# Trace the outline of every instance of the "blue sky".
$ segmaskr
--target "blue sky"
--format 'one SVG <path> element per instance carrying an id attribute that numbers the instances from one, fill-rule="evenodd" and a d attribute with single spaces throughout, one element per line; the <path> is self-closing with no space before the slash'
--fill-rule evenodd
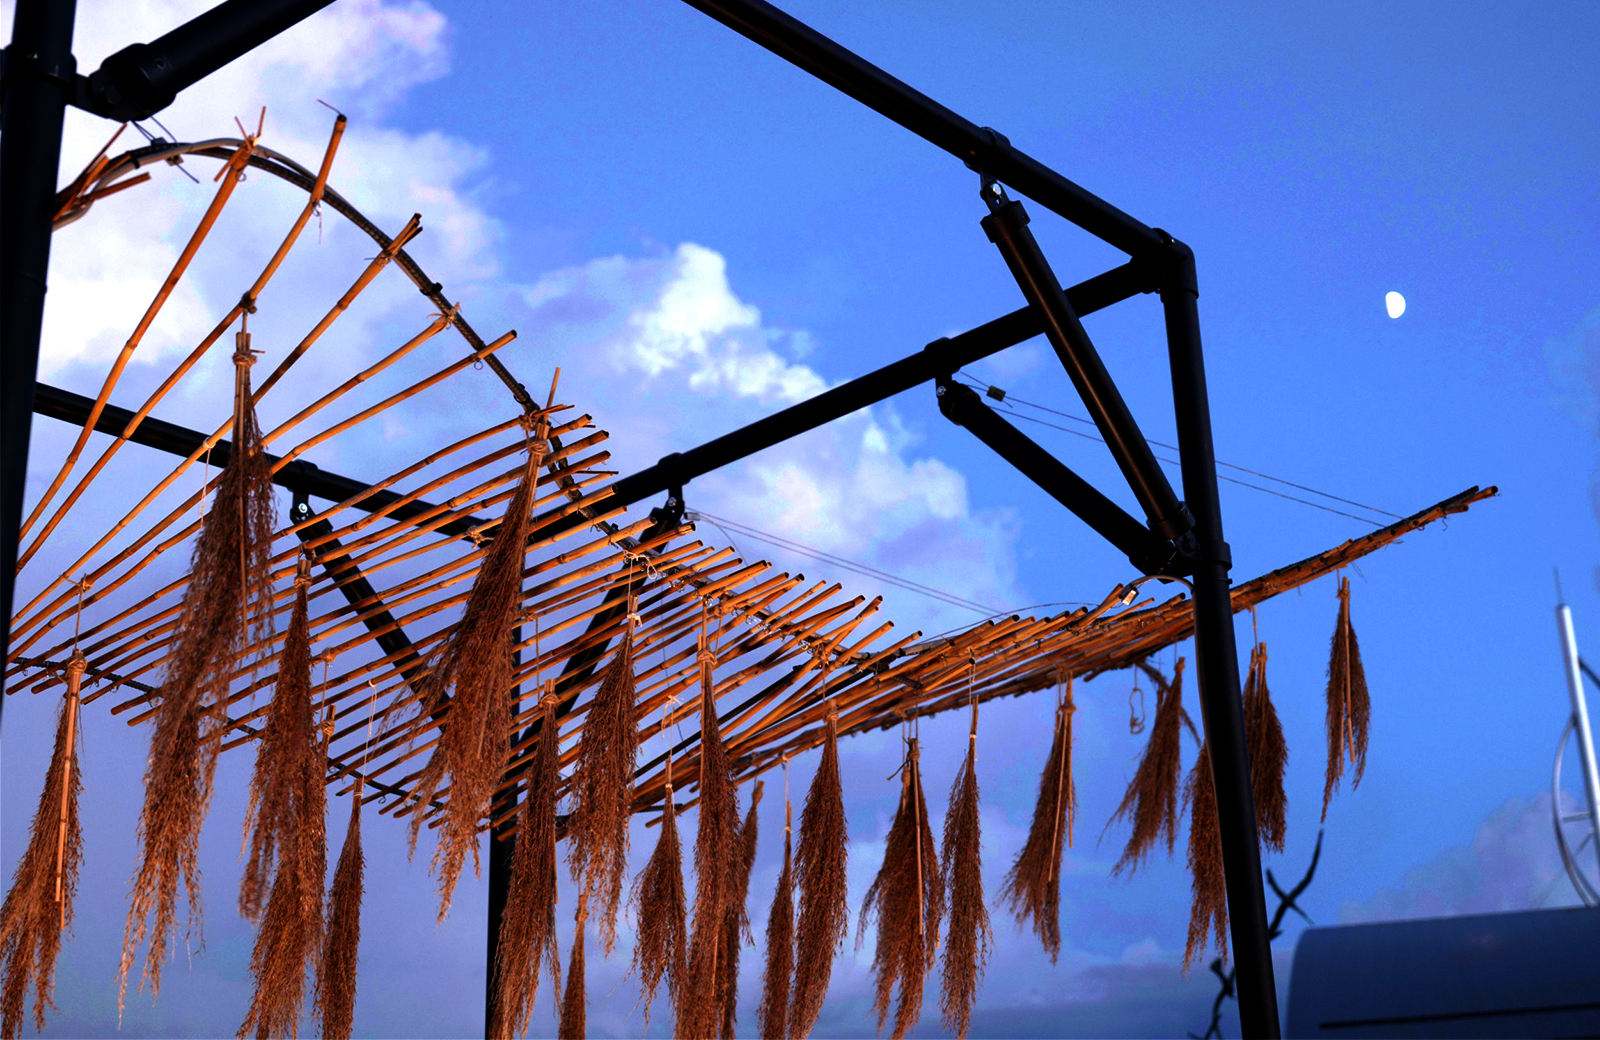
<path id="1" fill-rule="evenodd" d="M 1600 638 L 1594 489 L 1600 409 L 1600 214 L 1594 201 L 1600 13 L 1592 4 L 1457 5 L 795 4 L 785 9 L 1196 251 L 1217 448 L 1220 458 L 1405 515 L 1474 484 L 1499 484 L 1502 495 L 1362 562 L 1352 577 L 1354 615 L 1375 703 L 1366 780 L 1333 801 L 1320 874 L 1303 903 L 1319 924 L 1570 902 L 1545 825 L 1550 756 L 1566 711 L 1556 652 L 1551 569 L 1560 568 L 1583 642 Z M 504 358 L 532 387 L 560 364 L 569 397 L 598 418 L 625 473 L 1021 305 L 1021 296 L 980 228 L 976 178 L 955 160 L 681 4 L 429 6 L 345 1 L 217 77 L 161 117 L 181 139 L 232 134 L 230 116 L 269 106 L 267 143 L 310 164 L 321 151 L 330 101 L 353 117 L 333 183 L 390 228 L 417 209 L 428 229 L 414 252 L 484 330 L 522 333 Z M 1002 608 L 1101 598 L 1129 567 L 1040 492 L 942 419 L 925 387 L 687 488 L 695 507 Z M 1094 845 L 1141 747 L 1127 732 L 1128 677 L 1109 674 L 1079 688 L 1078 776 L 1082 821 L 1065 882 L 1060 965 L 1004 920 L 974 1029 L 993 1035 L 1178 1035 L 1206 1024 L 1211 976 L 1178 974 L 1189 893 L 1181 858 L 1112 880 L 1121 831 Z M 434 926 L 425 858 L 406 864 L 400 826 L 372 815 L 357 1031 L 364 1036 L 466 1036 L 481 1029 L 483 883 L 464 881 L 448 922 Z M 61 234 L 47 319 L 45 378 L 87 394 L 211 193 L 172 172 Z M 77 934 L 62 953 L 55 1035 L 98 1035 L 115 1024 L 114 976 L 146 736 L 105 715 L 103 701 L 85 711 L 88 847 Z M 250 931 L 232 913 L 236 834 L 249 760 L 226 756 L 206 837 L 207 949 L 169 972 L 159 1004 L 130 999 L 127 1035 L 227 1035 L 244 1015 Z M 1280 879 L 1298 877 L 1315 837 L 1322 782 L 1322 677 L 1336 605 L 1330 578 L 1263 606 L 1259 622 L 1290 747 L 1288 851 L 1266 861 Z M 991 889 L 1025 835 L 1050 705 L 1028 699 L 986 707 L 979 747 Z M 1372 525 L 1224 483 L 1225 522 L 1239 581 L 1360 534 Z M 1158 307 L 1142 297 L 1085 322 L 1149 438 L 1174 439 Z M 0 867 L 15 864 L 46 758 L 53 697 L 7 703 Z M 853 904 L 876 869 L 894 793 L 891 738 L 848 742 Z M 210 252 L 129 375 L 130 388 L 151 383 L 236 294 L 234 257 Z M 1049 349 L 1034 341 L 970 370 L 1024 399 L 1084 415 Z M 179 22 L 189 8 L 81 4 L 80 67 Z M 1119 254 L 1030 203 L 1034 229 L 1064 282 L 1120 263 Z M 589 1020 L 597 1033 L 641 1030 L 621 947 L 610 963 L 591 952 Z M 309 307 L 332 301 L 323 275 L 371 253 L 328 220 L 325 240 L 285 280 Z M 821 1032 L 864 1034 L 870 948 L 841 957 Z M 404 286 L 377 290 L 346 344 L 365 351 L 418 323 L 419 299 Z M 299 201 L 256 177 L 226 216 L 237 237 L 281 228 Z M 1131 509 L 1103 446 L 1030 424 L 1026 431 Z M 925 723 L 924 769 L 937 807 L 958 765 L 965 720 Z M 904 630 L 942 631 L 976 615 L 890 588 L 885 612 Z M 759 935 L 779 857 L 782 811 L 769 786 L 751 906 Z M 412 459 L 458 417 L 421 408 L 370 450 Z M 106 128 L 74 114 L 63 169 L 75 172 L 102 142 Z M 316 460 L 359 478 L 391 471 L 363 449 Z M 742 539 L 744 551 L 823 577 L 825 568 Z M 746 951 L 741 1023 L 752 1021 L 759 950 Z M 1277 949 L 1285 998 L 1296 922 Z M 64 446 L 41 422 L 35 457 Z M 1398 321 L 1384 315 L 1390 289 L 1409 301 Z M 872 580 L 840 573 L 852 590 L 876 594 Z M 534 1031 L 554 1031 L 543 993 Z M 796 762 L 796 800 L 814 764 Z M 920 1030 L 939 1036 L 931 998 Z"/>

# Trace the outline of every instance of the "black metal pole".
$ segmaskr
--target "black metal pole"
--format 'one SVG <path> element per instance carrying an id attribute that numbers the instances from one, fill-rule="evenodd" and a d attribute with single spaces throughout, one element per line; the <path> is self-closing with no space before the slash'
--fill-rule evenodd
<path id="1" fill-rule="evenodd" d="M 1193 522 L 1158 465 L 1147 442 L 1065 294 L 1061 290 L 1033 234 L 1028 230 L 1028 217 L 1021 203 L 1006 199 L 997 184 L 985 184 L 984 193 L 992 212 L 980 222 L 990 240 L 996 245 L 1026 299 L 1038 313 L 1047 337 L 1140 505 L 1152 532 L 1167 540 L 1176 539 L 1192 528 Z"/>
<path id="2" fill-rule="evenodd" d="M 1025 307 L 960 334 L 928 344 L 925 349 L 685 452 L 668 455 L 656 464 L 614 482 L 606 507 L 631 505 L 687 483 L 694 477 L 703 475 L 957 369 L 1038 335 L 1044 328 L 1034 307 Z M 1063 291 L 1077 314 L 1088 314 L 1153 288 L 1146 266 L 1131 261 Z M 539 529 L 542 536 L 550 536 L 585 522 L 581 516 L 568 516 Z"/>
<path id="3" fill-rule="evenodd" d="M 1010 145 L 1003 135 L 967 120 L 776 7 L 759 0 L 686 0 L 689 4 L 756 43 L 978 169 L 983 170 L 1049 208 L 1086 231 L 1135 257 L 1160 250 L 1161 237 L 1152 229 Z"/>
<path id="4" fill-rule="evenodd" d="M 971 387 L 941 379 L 938 384 L 938 407 L 948 419 L 973 433 L 976 437 L 1126 555 L 1145 574 L 1178 573 L 1168 567 L 1175 563 L 1176 550 L 1172 542 L 1155 537 L 1146 527 L 984 403 Z"/>
<path id="5" fill-rule="evenodd" d="M 77 101 L 87 110 L 118 120 L 141 120 L 167 107 L 182 90 L 329 5 L 333 0 L 227 0 L 149 43 L 136 43 L 108 57 L 97 71 L 88 77 L 87 90 Z"/>
<path id="6" fill-rule="evenodd" d="M 0 661 L 8 655 L 19 533 L 25 488 L 33 402 L 52 231 L 53 205 L 60 154 L 64 111 L 73 93 L 76 71 L 71 49 L 76 0 L 18 0 L 0 93 L 0 315 L 0 633 Z"/>
<path id="7" fill-rule="evenodd" d="M 1194 258 L 1188 247 L 1172 239 L 1173 264 L 1161 296 L 1165 317 L 1185 499 L 1195 519 L 1195 557 L 1192 577 L 1195 618 L 1195 653 L 1203 720 L 1213 771 L 1226 882 L 1230 929 L 1237 974 L 1241 1030 L 1245 1037 L 1279 1038 L 1278 1009 L 1242 705 L 1229 577 L 1231 554 L 1223 533 L 1208 397 L 1199 326 Z"/>

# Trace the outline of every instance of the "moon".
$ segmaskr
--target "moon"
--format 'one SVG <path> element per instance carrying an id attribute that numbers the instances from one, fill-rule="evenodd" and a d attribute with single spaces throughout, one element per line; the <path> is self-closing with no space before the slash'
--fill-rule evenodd
<path id="1" fill-rule="evenodd" d="M 1392 319 L 1398 319 L 1406 310 L 1406 300 L 1399 292 L 1391 291 L 1385 294 L 1385 306 L 1388 316 Z"/>

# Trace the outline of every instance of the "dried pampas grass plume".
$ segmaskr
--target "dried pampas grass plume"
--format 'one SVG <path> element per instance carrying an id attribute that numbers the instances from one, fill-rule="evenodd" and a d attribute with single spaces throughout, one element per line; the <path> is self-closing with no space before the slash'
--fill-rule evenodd
<path id="1" fill-rule="evenodd" d="M 1111 820 L 1132 816 L 1133 832 L 1113 871 L 1118 874 L 1136 869 L 1164 832 L 1169 853 L 1175 848 L 1181 730 L 1184 715 L 1181 705 L 1182 682 L 1185 660 L 1179 657 L 1170 683 L 1155 672 L 1158 691 L 1158 703 L 1148 742 L 1132 781 Z"/>
<path id="2" fill-rule="evenodd" d="M 693 929 L 690 940 L 686 981 L 677 1001 L 675 1036 L 706 1038 L 717 1036 L 721 1018 L 717 989 L 718 967 L 724 920 L 734 897 L 736 846 L 738 824 L 736 795 L 726 750 L 719 732 L 712 673 L 716 657 L 703 637 L 700 655 L 701 679 L 701 760 L 699 820 L 695 850 L 696 888 Z"/>
<path id="3" fill-rule="evenodd" d="M 67 669 L 67 691 L 59 710 L 52 756 L 30 832 L 29 843 L 14 872 L 12 884 L 0 912 L 0 1033 L 7 1037 L 20 1036 L 30 982 L 35 990 L 34 1023 L 37 1031 L 45 1030 L 45 1006 L 53 1007 L 54 970 L 64 934 L 71 926 L 83 849 L 79 804 L 82 784 L 77 731 L 81 682 L 87 661 L 75 650 Z"/>
<path id="4" fill-rule="evenodd" d="M 638 743 L 635 679 L 630 625 L 592 701 L 579 741 L 571 784 L 572 800 L 568 824 L 569 844 L 568 860 L 572 879 L 597 900 L 600 939 L 608 956 L 616 943 L 616 921 L 627 867 L 634 773 Z"/>
<path id="5" fill-rule="evenodd" d="M 769 915 L 766 935 L 767 947 L 762 993 L 757 1012 L 759 1034 L 764 1038 L 784 1038 L 789 1036 L 789 990 L 794 968 L 794 874 L 791 850 L 792 811 L 787 799 L 783 859 Z"/>
<path id="6" fill-rule="evenodd" d="M 323 951 L 317 974 L 315 1004 L 325 1040 L 349 1040 L 353 1030 L 353 1011 L 356 988 L 364 862 L 361 840 L 360 821 L 362 782 L 358 779 L 351 797 L 351 813 L 328 901 Z"/>
<path id="7" fill-rule="evenodd" d="M 244 330 L 237 336 L 233 446 L 216 484 L 212 504 L 197 539 L 154 721 L 139 827 L 142 859 L 134 878 L 118 978 L 119 1021 L 136 948 L 149 938 L 140 990 L 147 982 L 156 996 L 176 919 L 176 901 L 180 876 L 187 890 L 189 935 L 199 937 L 202 913 L 198 871 L 198 838 L 210 801 L 219 745 L 217 738 L 233 677 L 248 646 L 265 646 L 272 632 L 271 554 L 276 519 L 271 474 L 251 400 L 249 368 L 255 358 Z"/>
<path id="8" fill-rule="evenodd" d="M 326 754 L 312 704 L 307 609 L 309 562 L 302 558 L 296 582 L 295 602 L 280 661 L 277 686 L 261 737 L 245 826 L 249 852 L 240 898 L 241 913 L 259 915 L 259 927 L 250 962 L 255 988 L 247 1014 L 237 1033 L 242 1039 L 253 1027 L 261 1038 L 297 1034 L 307 969 L 320 960 L 323 925 L 323 889 L 326 870 Z M 270 891 L 261 910 L 261 893 L 270 882 Z"/>
<path id="9" fill-rule="evenodd" d="M 580 891 L 576 916 L 572 951 L 566 982 L 566 987 L 560 1010 L 558 1033 L 560 1040 L 583 1040 L 586 1035 L 585 950 L 585 935 L 588 912 L 588 895 Z"/>
<path id="10" fill-rule="evenodd" d="M 549 969 L 553 1000 L 561 995 L 561 972 L 556 932 L 557 866 L 556 846 L 559 775 L 559 733 L 555 710 L 557 698 L 546 692 L 541 701 L 543 711 L 512 854 L 507 898 L 502 913 L 496 962 L 499 995 L 495 1004 L 499 1020 L 489 1023 L 489 1036 L 502 1040 L 525 1033 L 536 999 L 541 962 Z"/>
<path id="11" fill-rule="evenodd" d="M 1283 852 L 1286 832 L 1286 796 L 1284 784 L 1287 750 L 1280 721 L 1271 699 L 1265 676 L 1267 656 L 1265 644 L 1259 642 L 1253 651 L 1243 698 L 1247 742 L 1258 832 L 1263 844 L 1277 852 Z"/>
<path id="12" fill-rule="evenodd" d="M 410 818 L 410 846 L 413 852 L 425 814 L 420 811 L 446 783 L 449 789 L 432 866 L 437 873 L 440 895 L 439 921 L 447 917 L 453 892 L 469 851 L 478 871 L 478 827 L 504 774 L 510 752 L 510 735 L 506 720 L 513 707 L 512 631 L 520 608 L 524 557 L 538 469 L 548 446 L 542 425 L 537 440 L 530 444 L 521 478 L 481 565 L 460 621 L 432 664 L 418 694 L 426 711 L 444 710 L 437 745 L 413 787 L 415 806 Z"/>
<path id="13" fill-rule="evenodd" d="M 635 909 L 638 924 L 634 964 L 640 975 L 646 1024 L 649 1020 L 649 1008 L 661 983 L 665 981 L 669 997 L 675 1008 L 678 1004 L 687 970 L 687 903 L 685 894 L 681 853 L 673 797 L 669 747 L 661 833 L 656 848 L 643 871 L 636 877 L 630 900 Z"/>
<path id="14" fill-rule="evenodd" d="M 968 1035 L 972 1008 L 991 948 L 991 927 L 982 882 L 979 792 L 975 769 L 977 703 L 974 699 L 968 751 L 961 771 L 953 784 L 943 830 L 943 885 L 947 894 L 949 917 L 942 963 L 941 1015 L 946 1026 L 963 1040 Z"/>
<path id="15" fill-rule="evenodd" d="M 1072 763 L 1072 722 L 1075 711 L 1069 678 L 1064 700 L 1057 707 L 1052 745 L 1040 778 L 1038 796 L 1027 839 L 1006 877 L 999 897 L 1012 911 L 1019 925 L 1029 922 L 1054 964 L 1061 948 L 1060 905 L 1063 846 L 1071 844 L 1076 803 Z"/>
<path id="16" fill-rule="evenodd" d="M 919 1020 L 926 976 L 935 956 L 944 908 L 944 890 L 921 782 L 917 739 L 907 739 L 900 804 L 886 839 L 883 864 L 865 896 L 858 923 L 857 948 L 861 946 L 868 921 L 876 917 L 878 934 L 873 964 L 875 977 L 874 1008 L 880 1033 L 886 1023 L 893 990 L 899 990 L 891 1036 L 898 1040 Z"/>
<path id="17" fill-rule="evenodd" d="M 738 833 L 737 856 L 730 888 L 730 896 L 724 917 L 717 967 L 717 998 L 720 1009 L 721 1037 L 732 1040 L 736 1021 L 738 968 L 742 945 L 752 942 L 747 905 L 750 881 L 757 849 L 758 829 L 757 808 L 761 801 L 764 784 L 758 780 L 753 789 L 751 803 Z"/>
<path id="18" fill-rule="evenodd" d="M 1191 809 L 1188 863 L 1191 874 L 1193 899 L 1187 935 L 1183 970 L 1187 972 L 1194 958 L 1202 952 L 1206 944 L 1208 930 L 1213 933 L 1216 950 L 1225 964 L 1227 960 L 1227 897 L 1215 793 L 1209 748 L 1203 745 L 1186 784 L 1185 795 Z"/>
<path id="19" fill-rule="evenodd" d="M 829 708 L 822 757 L 803 806 L 795 862 L 796 882 L 799 889 L 794 982 L 789 1009 L 789 1036 L 800 1039 L 809 1035 L 820 1013 L 831 976 L 834 954 L 843 944 L 848 928 L 847 877 L 848 838 L 838 757 L 838 719 L 836 710 Z"/>
<path id="20" fill-rule="evenodd" d="M 1370 700 L 1358 642 L 1350 620 L 1350 593 L 1348 577 L 1341 577 L 1337 595 L 1340 602 L 1335 631 L 1332 638 L 1326 695 L 1328 756 L 1322 815 L 1324 823 L 1331 798 L 1344 773 L 1347 759 L 1353 766 L 1352 789 L 1358 786 L 1364 772 L 1370 723 Z"/>

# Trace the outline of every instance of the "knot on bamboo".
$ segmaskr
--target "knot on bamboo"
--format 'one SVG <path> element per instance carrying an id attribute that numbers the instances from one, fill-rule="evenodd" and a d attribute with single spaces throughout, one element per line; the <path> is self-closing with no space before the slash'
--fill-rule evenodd
<path id="1" fill-rule="evenodd" d="M 80 650 L 75 649 L 67 664 L 67 670 L 69 674 L 81 675 L 86 671 L 88 663 L 87 659 Z"/>
<path id="2" fill-rule="evenodd" d="M 546 712 L 553 712 L 559 703 L 559 698 L 553 693 L 543 695 L 540 699 L 540 705 Z"/>
<path id="3" fill-rule="evenodd" d="M 716 653 L 709 649 L 701 649 L 697 655 L 697 661 L 702 665 L 707 665 L 714 668 L 718 663 L 718 659 Z"/>
<path id="4" fill-rule="evenodd" d="M 233 363 L 240 369 L 248 370 L 255 362 L 258 353 L 249 348 L 249 334 L 240 332 L 240 342 L 239 347 L 232 356 Z"/>
<path id="5" fill-rule="evenodd" d="M 631 625 L 636 626 L 642 624 L 642 617 L 636 612 L 630 611 L 625 616 L 626 621 Z"/>
<path id="6" fill-rule="evenodd" d="M 87 594 L 92 590 L 94 583 L 92 578 L 85 576 L 77 581 L 70 582 L 71 585 L 78 590 L 80 594 Z"/>
<path id="7" fill-rule="evenodd" d="M 246 314 L 253 314 L 257 313 L 256 298 L 252 296 L 249 292 L 245 292 L 241 297 L 238 306 L 241 311 Z"/>
<path id="8" fill-rule="evenodd" d="M 308 587 L 314 583 L 314 579 L 309 573 L 301 572 L 297 572 L 292 581 L 292 586 L 297 589 Z"/>

